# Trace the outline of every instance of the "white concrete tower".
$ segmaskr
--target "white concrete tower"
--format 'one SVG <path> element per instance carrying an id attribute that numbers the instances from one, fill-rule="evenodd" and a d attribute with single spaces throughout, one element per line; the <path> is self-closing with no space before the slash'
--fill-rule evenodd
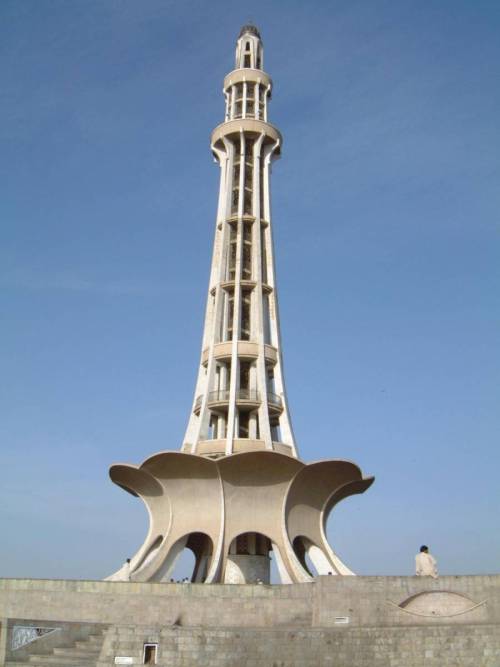
<path id="1" fill-rule="evenodd" d="M 364 477 L 356 464 L 340 460 L 319 461 L 307 465 L 298 458 L 288 411 L 283 375 L 271 228 L 270 179 L 271 163 L 280 155 L 281 135 L 266 119 L 272 84 L 270 77 L 263 71 L 263 49 L 258 30 L 249 24 L 241 30 L 236 49 L 236 69 L 225 77 L 226 120 L 213 131 L 210 145 L 222 171 L 201 358 L 192 412 L 181 452 L 168 450 L 151 455 L 140 465 L 117 463 L 110 467 L 110 478 L 119 486 L 144 501 L 151 523 L 144 543 L 128 564 L 109 578 L 138 581 L 168 581 L 177 558 L 184 548 L 192 550 L 195 556 L 192 582 L 256 583 L 270 581 L 270 557 L 273 553 L 282 583 L 312 581 L 314 574 L 353 575 L 327 542 L 326 527 L 329 514 L 337 503 L 350 495 L 362 493 L 373 483 L 373 477 Z"/>
<path id="2" fill-rule="evenodd" d="M 237 43 L 235 69 L 226 76 L 223 90 L 226 102 L 225 121 L 212 132 L 211 147 L 221 171 L 216 227 L 200 364 L 192 410 L 182 451 L 214 458 L 244 451 L 269 450 L 298 457 L 288 409 L 283 373 L 271 223 L 270 178 L 272 162 L 279 157 L 282 140 L 279 131 L 268 122 L 268 107 L 273 83 L 263 68 L 263 47 L 258 28 L 246 24 L 241 30 Z"/>

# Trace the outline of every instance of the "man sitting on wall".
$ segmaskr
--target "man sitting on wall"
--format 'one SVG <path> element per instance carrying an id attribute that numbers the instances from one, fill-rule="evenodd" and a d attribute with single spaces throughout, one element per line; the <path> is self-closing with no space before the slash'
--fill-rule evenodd
<path id="1" fill-rule="evenodd" d="M 434 557 L 430 554 L 427 545 L 422 545 L 419 553 L 415 556 L 416 565 L 416 576 L 430 576 L 434 578 L 438 578 L 437 566 L 437 562 Z"/>

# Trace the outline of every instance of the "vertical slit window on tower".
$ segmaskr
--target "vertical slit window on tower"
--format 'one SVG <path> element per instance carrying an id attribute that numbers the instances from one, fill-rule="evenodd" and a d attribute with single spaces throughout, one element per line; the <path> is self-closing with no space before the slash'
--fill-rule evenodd
<path id="1" fill-rule="evenodd" d="M 240 152 L 241 146 L 239 138 L 234 141 L 234 160 L 233 175 L 232 186 L 231 209 L 231 214 L 238 214 L 239 192 L 239 185 L 240 167 L 241 159 Z"/>
<path id="2" fill-rule="evenodd" d="M 249 413 L 239 411 L 239 438 L 248 438 L 249 434 Z"/>
<path id="3" fill-rule="evenodd" d="M 276 423 L 272 424 L 271 425 L 271 435 L 272 441 L 277 442 L 281 442 L 281 432 L 279 424 L 279 422 Z"/>
<path id="4" fill-rule="evenodd" d="M 235 225 L 230 224 L 229 246 L 228 261 L 228 267 L 227 278 L 230 282 L 235 280 L 236 270 L 237 243 L 237 234 Z"/>
<path id="5" fill-rule="evenodd" d="M 251 328 L 251 292 L 245 290 L 242 295 L 241 308 L 241 340 L 250 340 Z"/>
<path id="6" fill-rule="evenodd" d="M 265 218 L 264 205 L 264 166 L 261 159 L 261 164 L 259 174 L 259 189 L 260 211 L 260 218 L 263 219 Z"/>
<path id="7" fill-rule="evenodd" d="M 243 102 L 243 83 L 238 83 L 235 87 L 235 109 L 234 118 L 242 118 Z"/>
<path id="8" fill-rule="evenodd" d="M 248 138 L 246 142 L 245 153 L 245 164 L 244 187 L 244 191 L 243 212 L 246 214 L 252 214 L 252 201 L 253 179 L 253 151 L 254 141 L 252 138 Z"/>
<path id="9" fill-rule="evenodd" d="M 246 160 L 247 164 L 252 164 L 253 156 L 253 149 L 255 141 L 253 137 L 248 137 L 246 138 L 245 147 L 245 152 Z"/>
<path id="10" fill-rule="evenodd" d="M 260 112 L 260 93 L 261 85 L 257 83 L 254 90 L 255 98 L 254 103 L 255 113 L 255 117 L 262 118 L 262 114 Z"/>
<path id="11" fill-rule="evenodd" d="M 247 159 L 245 163 L 245 189 L 247 189 L 251 191 L 253 186 L 253 165 L 251 159 Z"/>
<path id="12" fill-rule="evenodd" d="M 266 284 L 268 279 L 267 268 L 267 258 L 265 233 L 265 229 L 261 229 L 261 256 L 262 264 L 261 268 L 262 274 L 262 282 Z"/>
<path id="13" fill-rule="evenodd" d="M 255 413 L 255 437 L 256 439 L 260 439 L 260 433 L 259 420 L 258 413 Z"/>
<path id="14" fill-rule="evenodd" d="M 235 163 L 233 169 L 233 186 L 237 187 L 239 183 L 240 171 L 240 165 L 239 161 Z"/>
<path id="15" fill-rule="evenodd" d="M 261 60 L 261 50 L 259 46 L 257 54 L 256 68 L 260 70 L 262 65 Z"/>
<path id="16" fill-rule="evenodd" d="M 250 280 L 252 276 L 252 223 L 245 222 L 243 226 L 243 250 L 242 273 L 242 278 L 245 280 Z"/>
<path id="17" fill-rule="evenodd" d="M 240 361 L 240 398 L 247 398 L 250 387 L 250 374 L 251 362 L 247 361 Z"/>
<path id="18" fill-rule="evenodd" d="M 252 192 L 246 189 L 245 188 L 244 195 L 244 200 L 243 205 L 244 213 L 250 215 L 252 214 Z"/>
<path id="19" fill-rule="evenodd" d="M 234 305 L 234 292 L 227 292 L 227 321 L 226 336 L 226 340 L 232 340 L 233 336 L 233 327 Z"/>
<path id="20" fill-rule="evenodd" d="M 218 416 L 214 413 L 212 413 L 210 417 L 209 430 L 209 438 L 207 439 L 216 439 L 219 437 L 218 434 Z"/>
<path id="21" fill-rule="evenodd" d="M 267 391 L 274 394 L 275 392 L 275 388 L 274 371 L 272 368 L 268 368 L 267 373 Z"/>
<path id="22" fill-rule="evenodd" d="M 263 314 L 264 336 L 264 342 L 267 344 L 271 344 L 271 330 L 270 315 L 269 294 L 263 294 Z"/>
<path id="23" fill-rule="evenodd" d="M 255 117 L 254 87 L 256 87 L 252 84 L 247 84 L 246 108 L 246 117 Z"/>
<path id="24" fill-rule="evenodd" d="M 239 192 L 239 188 L 235 187 L 232 192 L 231 209 L 231 213 L 233 214 L 237 214 L 238 212 Z"/>
<path id="25" fill-rule="evenodd" d="M 265 88 L 262 86 L 259 87 L 260 92 L 259 97 L 259 113 L 261 118 L 264 118 L 266 92 Z"/>
<path id="26" fill-rule="evenodd" d="M 245 52 L 243 60 L 243 67 L 252 67 L 252 45 L 248 41 L 245 45 Z"/>

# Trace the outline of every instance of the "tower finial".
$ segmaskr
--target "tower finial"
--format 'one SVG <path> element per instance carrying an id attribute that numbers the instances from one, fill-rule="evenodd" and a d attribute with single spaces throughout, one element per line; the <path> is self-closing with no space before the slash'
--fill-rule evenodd
<path id="1" fill-rule="evenodd" d="M 251 34 L 255 36 L 260 39 L 261 38 L 260 33 L 258 29 L 253 23 L 254 22 L 250 21 L 247 24 L 243 25 L 241 29 L 239 34 L 239 38 L 240 38 L 245 34 Z"/>

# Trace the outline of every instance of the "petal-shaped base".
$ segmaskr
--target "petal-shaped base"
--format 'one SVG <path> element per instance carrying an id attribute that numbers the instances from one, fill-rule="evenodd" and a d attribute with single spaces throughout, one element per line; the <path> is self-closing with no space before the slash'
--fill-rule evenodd
<path id="1" fill-rule="evenodd" d="M 348 495 L 364 492 L 373 482 L 373 478 L 363 478 L 358 467 L 347 461 L 326 461 L 306 465 L 297 459 L 271 451 L 247 452 L 213 460 L 195 455 L 168 451 L 153 455 L 140 466 L 118 464 L 111 467 L 110 476 L 115 483 L 134 495 L 141 497 L 149 512 L 150 526 L 145 542 L 131 561 L 130 568 L 124 567 L 109 578 L 139 581 L 160 581 L 168 579 L 177 557 L 184 547 L 192 549 L 197 558 L 192 581 L 221 582 L 228 578 L 228 556 L 233 564 L 237 561 L 243 573 L 246 555 L 248 562 L 259 562 L 258 556 L 266 556 L 271 548 L 274 552 L 282 581 L 288 583 L 311 580 L 311 576 L 306 563 L 306 553 L 320 574 L 353 574 L 334 553 L 325 539 L 325 526 L 328 515 L 335 504 Z"/>

